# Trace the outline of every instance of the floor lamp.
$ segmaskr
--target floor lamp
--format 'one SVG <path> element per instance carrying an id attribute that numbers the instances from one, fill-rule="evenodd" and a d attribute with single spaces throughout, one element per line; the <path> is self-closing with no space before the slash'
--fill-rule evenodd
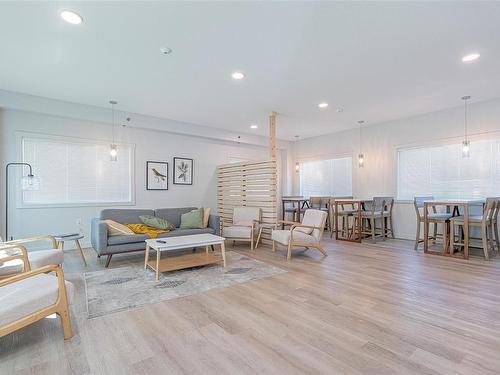
<path id="1" fill-rule="evenodd" d="M 32 167 L 29 163 L 17 162 L 13 162 L 6 165 L 5 179 L 6 183 L 5 191 L 6 189 L 5 213 L 5 237 L 7 242 L 9 240 L 8 233 L 8 208 L 9 198 L 8 193 L 9 183 L 8 174 L 10 166 L 25 166 L 29 167 L 29 175 L 22 177 L 22 190 L 39 190 L 39 179 L 34 176 L 32 172 Z M 10 240 L 14 239 L 11 236 Z"/>

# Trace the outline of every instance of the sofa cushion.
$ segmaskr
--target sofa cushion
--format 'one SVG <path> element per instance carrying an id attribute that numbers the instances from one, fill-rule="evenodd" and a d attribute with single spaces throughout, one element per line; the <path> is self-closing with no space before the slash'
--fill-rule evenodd
<path id="1" fill-rule="evenodd" d="M 154 210 L 144 209 L 105 209 L 101 211 L 100 218 L 101 220 L 110 219 L 124 224 L 127 223 L 141 223 L 140 216 L 143 215 L 155 215 Z"/>
<path id="2" fill-rule="evenodd" d="M 162 218 L 173 224 L 176 228 L 180 227 L 181 221 L 181 215 L 197 208 L 195 207 L 186 207 L 182 208 L 163 208 L 154 210 L 154 215 Z M 141 221 L 136 221 L 139 222 Z"/>
<path id="3" fill-rule="evenodd" d="M 163 230 L 168 230 L 170 231 L 175 229 L 175 226 L 163 218 L 162 217 L 147 215 L 141 215 L 140 218 L 143 223 L 151 227 L 152 227 Z"/>
<path id="4" fill-rule="evenodd" d="M 108 235 L 110 236 L 125 235 L 131 235 L 135 233 L 129 228 L 125 225 L 110 219 L 105 219 L 104 221 L 108 227 Z"/>
<path id="5" fill-rule="evenodd" d="M 17 282 L 9 284 L 0 288 L 0 326 L 5 325 L 38 311 L 55 303 L 58 296 L 58 278 L 52 275 L 40 274 Z M 66 281 L 66 286 L 68 301 L 71 304 L 73 293 L 73 285 Z"/>
<path id="6" fill-rule="evenodd" d="M 181 221 L 180 228 L 183 229 L 202 229 L 203 227 L 203 222 L 204 210 L 203 208 L 199 208 L 191 211 L 187 213 L 181 215 Z"/>
<path id="7" fill-rule="evenodd" d="M 108 245 L 114 245 L 132 243 L 140 242 L 144 242 L 145 240 L 151 238 L 146 234 L 133 234 L 135 235 L 130 235 L 114 236 L 108 237 Z"/>
<path id="8" fill-rule="evenodd" d="M 203 228 L 201 229 L 177 229 L 168 233 L 161 234 L 157 237 L 160 238 L 175 237 L 177 236 L 190 235 L 207 233 L 214 234 L 215 230 L 212 228 Z"/>

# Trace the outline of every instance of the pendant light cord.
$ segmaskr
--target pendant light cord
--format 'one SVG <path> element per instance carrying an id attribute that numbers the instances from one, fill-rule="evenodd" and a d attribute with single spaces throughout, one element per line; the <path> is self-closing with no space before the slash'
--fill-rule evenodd
<path id="1" fill-rule="evenodd" d="M 114 125 L 115 123 L 114 103 L 111 103 L 112 111 L 112 143 L 115 144 Z"/>
<path id="2" fill-rule="evenodd" d="M 465 141 L 467 141 L 467 133 L 468 135 L 467 128 L 467 99 L 465 99 L 464 102 L 464 127 L 465 137 Z"/>

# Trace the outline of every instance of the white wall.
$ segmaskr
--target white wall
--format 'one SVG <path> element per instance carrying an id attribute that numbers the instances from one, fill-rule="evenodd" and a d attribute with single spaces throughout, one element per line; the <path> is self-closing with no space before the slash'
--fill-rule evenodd
<path id="1" fill-rule="evenodd" d="M 268 158 L 267 147 L 192 136 L 175 134 L 162 131 L 131 127 L 120 130 L 119 142 L 135 144 L 135 207 L 148 208 L 194 206 L 205 206 L 216 210 L 216 166 L 228 162 L 229 157 L 236 157 L 257 160 Z M 109 140 L 111 134 L 109 124 L 46 114 L 9 109 L 0 109 L 0 159 L 2 166 L 9 162 L 21 160 L 21 143 L 16 141 L 16 135 L 20 132 L 30 132 L 98 140 Z M 97 217 L 102 207 L 26 208 L 17 208 L 16 194 L 10 194 L 9 233 L 17 239 L 37 234 L 73 232 L 78 229 L 77 220 L 82 219 L 86 246 L 90 246 L 90 221 L 92 217 Z M 145 164 L 147 160 L 164 161 L 169 162 L 171 171 L 173 156 L 194 158 L 194 182 L 192 186 L 173 185 L 170 176 L 169 191 L 145 191 Z M 1 175 L 0 193 L 5 196 L 5 177 L 3 169 Z M 4 213 L 5 207 L 2 198 L 1 215 L 1 234 L 5 224 Z M 287 160 L 286 151 L 280 150 L 280 160 Z M 12 172 L 12 184 L 20 182 Z M 284 175 L 287 169 L 285 164 L 283 168 Z M 10 183 L 11 188 L 16 187 Z"/>
<path id="2" fill-rule="evenodd" d="M 332 158 L 339 156 L 351 155 L 353 159 L 353 195 L 362 198 L 377 196 L 397 196 L 397 149 L 401 147 L 456 142 L 460 143 L 463 138 L 463 107 L 458 107 L 437 112 L 375 125 L 367 125 L 363 128 L 361 149 L 365 156 L 365 168 L 357 168 L 357 155 L 359 151 L 359 131 L 355 123 L 352 130 L 307 139 L 296 142 L 294 146 L 295 161 L 301 161 Z M 472 143 L 475 140 L 494 137 L 500 138 L 500 99 L 477 103 L 471 103 L 468 109 L 469 115 L 468 125 Z M 412 202 L 397 201 L 395 208 L 395 215 L 394 222 L 396 235 L 401 238 L 415 238 L 415 214 Z M 293 186 L 294 193 L 299 193 L 299 179 L 295 173 Z"/>

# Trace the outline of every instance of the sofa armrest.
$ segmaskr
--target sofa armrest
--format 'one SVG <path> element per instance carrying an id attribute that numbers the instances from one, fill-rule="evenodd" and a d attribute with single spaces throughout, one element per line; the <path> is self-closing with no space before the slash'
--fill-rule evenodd
<path id="1" fill-rule="evenodd" d="M 106 223 L 102 220 L 98 218 L 93 218 L 91 222 L 91 242 L 92 246 L 97 253 L 100 254 L 107 248 L 108 234 L 108 228 Z"/>
<path id="2" fill-rule="evenodd" d="M 215 235 L 220 235 L 220 216 L 216 215 L 209 215 L 208 226 L 209 227 L 215 230 Z"/>

